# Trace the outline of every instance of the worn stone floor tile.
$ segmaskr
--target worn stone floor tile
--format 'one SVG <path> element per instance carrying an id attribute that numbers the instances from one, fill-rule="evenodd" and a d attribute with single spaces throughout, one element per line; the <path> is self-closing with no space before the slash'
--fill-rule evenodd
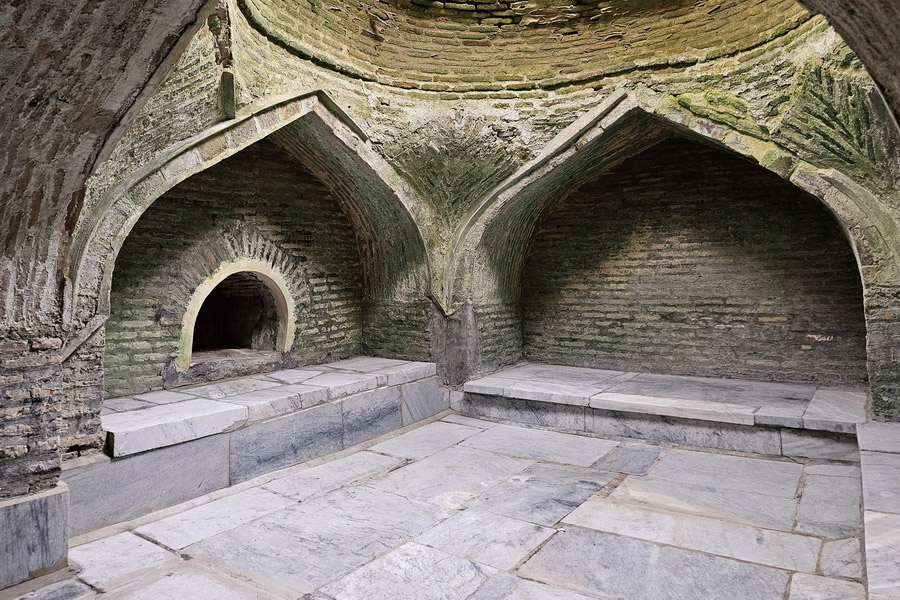
<path id="1" fill-rule="evenodd" d="M 321 493 L 332 490 L 362 478 L 386 471 L 402 463 L 401 460 L 372 452 L 363 451 L 268 482 L 263 487 L 296 500 L 301 501 Z"/>
<path id="2" fill-rule="evenodd" d="M 900 543 L 900 515 L 873 512 L 867 510 L 864 517 L 865 523 L 865 557 L 866 573 L 870 597 L 900 598 Z"/>
<path id="3" fill-rule="evenodd" d="M 815 393 L 803 417 L 803 423 L 805 428 L 842 432 L 855 432 L 857 423 L 864 423 L 867 419 L 867 411 L 866 407 L 868 396 L 867 391 L 824 388 L 819 388 Z"/>
<path id="4" fill-rule="evenodd" d="M 338 600 L 380 599 L 405 600 L 421 600 L 425 598 L 439 600 L 463 600 L 478 589 L 481 584 L 497 571 L 489 567 L 449 555 L 433 548 L 414 543 L 409 543 L 325 587 L 322 591 Z"/>
<path id="5" fill-rule="evenodd" d="M 576 592 L 560 588 L 553 587 L 532 581 L 524 580 L 519 580 L 514 589 L 508 595 L 503 596 L 504 600 L 594 600 L 592 598 Z"/>
<path id="6" fill-rule="evenodd" d="M 508 597 L 507 595 L 519 581 L 519 578 L 509 573 L 502 571 L 488 578 L 468 600 L 495 600 Z"/>
<path id="7" fill-rule="evenodd" d="M 790 590 L 789 600 L 866 600 L 866 590 L 860 583 L 852 582 L 801 573 L 793 574 Z"/>
<path id="8" fill-rule="evenodd" d="M 527 522 L 475 509 L 469 509 L 459 513 L 422 534 L 414 541 L 502 570 L 509 570 L 541 544 L 554 534 L 555 530 L 547 528 Z"/>
<path id="9" fill-rule="evenodd" d="M 727 490 L 746 491 L 760 494 L 790 498 L 795 497 L 803 467 L 797 463 L 685 450 L 673 449 L 656 466 L 653 473 L 655 477 Z"/>
<path id="10" fill-rule="evenodd" d="M 857 426 L 857 436 L 859 447 L 861 451 L 873 451 L 893 453 L 900 453 L 900 424 L 894 423 L 869 422 Z"/>
<path id="11" fill-rule="evenodd" d="M 456 446 L 439 452 L 422 460 L 391 472 L 372 481 L 371 486 L 407 497 L 427 501 L 448 508 L 460 508 L 472 497 L 526 469 L 533 461 L 507 457 L 471 448 Z"/>
<path id="12" fill-rule="evenodd" d="M 552 526 L 595 493 L 601 489 L 616 476 L 612 473 L 586 468 L 557 465 L 536 464 L 476 497 L 470 501 L 469 506 L 546 526 Z"/>
<path id="13" fill-rule="evenodd" d="M 288 369 L 267 374 L 268 377 L 289 384 L 294 384 L 301 383 L 316 376 L 320 375 L 324 372 L 323 370 L 303 369 Z"/>
<path id="14" fill-rule="evenodd" d="M 900 454 L 891 454 L 875 452 L 861 452 L 861 464 L 863 476 L 863 490 L 866 510 L 891 513 L 900 513 Z"/>
<path id="15" fill-rule="evenodd" d="M 170 548 L 178 550 L 212 536 L 234 528 L 281 509 L 294 505 L 296 501 L 259 488 L 252 488 L 244 491 L 151 523 L 134 530 L 139 534 L 152 539 Z"/>
<path id="16" fill-rule="evenodd" d="M 840 461 L 860 462 L 860 453 L 855 440 L 851 435 L 822 432 L 816 432 L 809 430 L 802 431 L 787 429 L 782 429 L 781 434 L 781 453 L 785 456 Z"/>
<path id="17" fill-rule="evenodd" d="M 244 378 L 191 388 L 186 388 L 183 392 L 213 400 L 226 398 L 226 397 L 279 386 L 280 382 L 246 377 Z"/>
<path id="18" fill-rule="evenodd" d="M 441 421 L 459 424 L 484 429 L 489 429 L 498 425 L 497 423 L 493 422 L 457 414 L 451 414 L 442 418 Z"/>
<path id="19" fill-rule="evenodd" d="M 589 500 L 563 519 L 564 523 L 625 536 L 794 571 L 815 572 L 822 542 L 815 538 L 687 515 L 650 511 L 595 497 Z"/>
<path id="20" fill-rule="evenodd" d="M 573 527 L 558 533 L 519 569 L 519 574 L 527 578 L 605 598 L 626 598 L 630 600 L 682 600 L 691 599 L 770 600 L 783 598 L 788 579 L 788 572 L 671 547 L 661 547 L 649 542 Z"/>
<path id="21" fill-rule="evenodd" d="M 832 538 L 843 538 L 855 535 L 860 526 L 860 505 L 861 493 L 859 480 L 849 477 L 833 477 L 821 475 L 807 475 L 797 514 L 797 531 Z"/>
<path id="22" fill-rule="evenodd" d="M 841 464 L 828 463 L 824 464 L 807 464 L 803 471 L 808 475 L 820 475 L 836 477 L 845 477 L 861 479 L 861 467 L 854 465 L 847 465 Z"/>
<path id="23" fill-rule="evenodd" d="M 543 430 L 509 426 L 499 426 L 483 432 L 464 441 L 461 445 L 492 452 L 537 460 L 548 461 L 583 466 L 590 466 L 619 444 L 614 441 Z"/>
<path id="24" fill-rule="evenodd" d="M 662 452 L 661 448 L 652 445 L 634 444 L 627 444 L 616 448 L 597 462 L 594 466 L 595 468 L 629 474 L 646 474 L 656 462 Z"/>
<path id="25" fill-rule="evenodd" d="M 97 597 L 93 590 L 88 586 L 76 579 L 68 579 L 47 586 L 13 599 L 16 600 L 92 600 Z"/>
<path id="26" fill-rule="evenodd" d="M 163 572 L 153 582 L 140 581 L 135 585 L 104 597 L 110 600 L 279 600 L 287 600 L 288 596 L 275 596 L 247 583 L 240 584 L 236 581 L 217 577 L 209 573 L 184 569 L 183 570 Z"/>
<path id="27" fill-rule="evenodd" d="M 858 579 L 862 579 L 862 558 L 861 543 L 858 537 L 825 542 L 820 560 L 821 571 L 825 576 Z"/>
<path id="28" fill-rule="evenodd" d="M 473 427 L 452 423 L 438 421 L 423 426 L 373 446 L 369 450 L 403 458 L 420 459 L 457 444 L 465 439 L 483 431 Z"/>
<path id="29" fill-rule="evenodd" d="M 746 491 L 727 490 L 712 486 L 696 485 L 673 480 L 659 478 L 652 475 L 645 477 L 629 477 L 611 494 L 610 499 L 620 503 L 648 509 L 710 518 L 790 532 L 793 528 L 797 504 L 797 499 L 763 495 Z"/>
<path id="30" fill-rule="evenodd" d="M 133 396 L 137 399 L 156 404 L 166 404 L 193 399 L 195 396 L 187 393 L 171 391 L 157 391 Z"/>
<path id="31" fill-rule="evenodd" d="M 179 559 L 173 554 L 156 545 L 129 532 L 126 532 L 70 549 L 68 558 L 83 567 L 77 577 L 95 588 L 106 591 L 126 577 L 146 568 L 162 565 L 169 562 L 176 563 Z"/>

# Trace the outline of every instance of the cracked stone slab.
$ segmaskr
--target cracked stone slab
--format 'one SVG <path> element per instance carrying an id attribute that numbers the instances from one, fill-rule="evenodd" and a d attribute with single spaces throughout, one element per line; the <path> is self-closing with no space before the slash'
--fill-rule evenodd
<path id="1" fill-rule="evenodd" d="M 829 578 L 802 573 L 798 573 L 793 576 L 790 588 L 789 600 L 866 600 L 866 589 L 859 583 Z"/>
<path id="2" fill-rule="evenodd" d="M 632 444 L 618 447 L 602 458 L 593 466 L 595 468 L 629 474 L 645 475 L 656 462 L 662 452 L 661 448 L 652 445 Z"/>
<path id="3" fill-rule="evenodd" d="M 803 428 L 846 433 L 855 433 L 857 423 L 863 423 L 867 421 L 867 408 L 868 396 L 867 392 L 858 390 L 847 390 L 832 388 L 819 388 L 815 393 L 803 417 Z"/>
<path id="4" fill-rule="evenodd" d="M 264 389 L 279 386 L 280 382 L 249 377 L 245 377 L 239 379 L 192 388 L 184 390 L 186 393 L 214 400 Z"/>
<path id="5" fill-rule="evenodd" d="M 386 471 L 402 463 L 399 459 L 363 451 L 318 466 L 265 483 L 265 488 L 300 501 L 304 500 L 321 493 L 333 490 L 348 483 Z"/>
<path id="6" fill-rule="evenodd" d="M 414 459 L 421 459 L 452 446 L 482 431 L 476 428 L 450 422 L 437 421 L 423 426 L 373 446 L 369 450 L 403 458 Z"/>
<path id="7" fill-rule="evenodd" d="M 70 549 L 69 558 L 83 568 L 77 578 L 102 591 L 110 590 L 118 583 L 144 569 L 170 563 L 176 563 L 180 560 L 173 554 L 156 545 L 129 532 L 126 532 Z"/>
<path id="8" fill-rule="evenodd" d="M 462 442 L 463 446 L 519 457 L 582 466 L 590 466 L 617 446 L 619 442 L 583 436 L 578 436 L 550 431 L 502 425 L 482 432 Z"/>
<path id="9" fill-rule="evenodd" d="M 855 535 L 860 526 L 860 508 L 861 490 L 859 480 L 851 477 L 836 477 L 807 474 L 797 514 L 797 531 L 830 538 L 841 538 Z"/>
<path id="10" fill-rule="evenodd" d="M 820 562 L 823 574 L 827 576 L 857 579 L 862 579 L 862 552 L 860 538 L 845 539 L 825 542 Z"/>
<path id="11" fill-rule="evenodd" d="M 900 423 L 890 423 L 870 422 L 857 426 L 857 438 L 860 451 L 873 451 L 891 453 L 900 453 Z"/>

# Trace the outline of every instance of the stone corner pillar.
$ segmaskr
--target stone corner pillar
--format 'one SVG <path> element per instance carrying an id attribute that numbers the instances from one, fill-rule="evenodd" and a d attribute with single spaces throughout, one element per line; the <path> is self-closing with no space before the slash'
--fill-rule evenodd
<path id="1" fill-rule="evenodd" d="M 67 567 L 69 490 L 65 483 L 59 482 L 56 486 L 48 490 L 24 496 L 0 500 L 0 589 Z"/>

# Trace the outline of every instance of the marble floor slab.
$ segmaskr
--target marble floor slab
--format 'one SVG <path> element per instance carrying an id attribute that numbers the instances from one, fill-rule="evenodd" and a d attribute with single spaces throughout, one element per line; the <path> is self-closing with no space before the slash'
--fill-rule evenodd
<path id="1" fill-rule="evenodd" d="M 860 467 L 822 459 L 789 461 L 765 457 L 517 427 L 449 414 L 441 420 L 377 438 L 359 450 L 323 457 L 116 527 L 116 533 L 73 547 L 69 556 L 82 570 L 73 578 L 26 596 L 27 600 L 299 600 L 706 600 L 863 599 L 862 531 L 859 525 Z M 900 595 L 896 579 L 898 515 L 868 512 L 865 550 L 870 554 L 868 578 L 879 600 Z M 363 372 L 382 364 L 361 361 L 347 364 Z"/>

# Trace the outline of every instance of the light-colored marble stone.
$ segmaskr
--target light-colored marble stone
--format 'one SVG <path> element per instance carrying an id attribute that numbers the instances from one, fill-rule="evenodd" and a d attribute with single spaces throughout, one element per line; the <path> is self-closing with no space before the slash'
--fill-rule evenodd
<path id="1" fill-rule="evenodd" d="M 372 452 L 360 452 L 290 475 L 276 479 L 264 484 L 265 488 L 300 501 L 322 493 L 336 489 L 341 486 L 388 470 L 401 464 L 401 460 Z"/>
<path id="2" fill-rule="evenodd" d="M 39 574 L 48 573 L 66 566 L 67 536 L 67 524 L 69 492 L 66 483 L 58 483 L 55 487 L 44 491 L 8 499 L 0 499 L 0 589 L 17 584 Z"/>
<path id="3" fill-rule="evenodd" d="M 184 569 L 166 571 L 150 583 L 140 582 L 131 589 L 126 589 L 109 600 L 202 600 L 281 600 L 284 596 L 271 594 L 247 582 L 243 582 L 217 577 L 210 573 Z"/>
<path id="4" fill-rule="evenodd" d="M 452 446 L 482 431 L 481 429 L 449 422 L 438 421 L 423 426 L 370 447 L 371 450 L 403 458 L 414 459 L 421 459 Z"/>
<path id="5" fill-rule="evenodd" d="M 401 387 L 402 403 L 402 421 L 404 426 L 423 420 L 449 408 L 449 398 L 443 394 L 440 389 L 437 377 L 432 376 L 427 378 L 405 384 Z"/>
<path id="6" fill-rule="evenodd" d="M 788 429 L 781 430 L 782 452 L 783 456 L 799 457 L 817 459 L 859 462 L 859 452 L 855 441 L 851 436 L 838 434 L 817 433 L 810 431 L 800 431 Z"/>
<path id="7" fill-rule="evenodd" d="M 401 397 L 400 390 L 396 387 L 387 387 L 364 392 L 346 397 L 341 402 L 343 421 L 343 447 L 351 446 L 398 429 L 402 426 L 401 409 Z"/>
<path id="8" fill-rule="evenodd" d="M 253 423 L 231 434 L 231 478 L 233 483 L 244 481 L 271 471 L 318 457 L 341 449 L 343 432 L 340 403 L 331 402 L 265 421 Z"/>
<path id="9" fill-rule="evenodd" d="M 112 412 L 120 412 L 133 411 L 148 408 L 156 405 L 156 404 L 131 398 L 124 397 L 120 398 L 108 399 L 103 401 L 103 407 Z"/>
<path id="10" fill-rule="evenodd" d="M 303 368 L 299 369 L 288 369 L 274 372 L 267 375 L 270 378 L 289 384 L 297 384 L 302 383 L 312 378 L 322 374 L 325 370 L 308 369 Z"/>
<path id="11" fill-rule="evenodd" d="M 246 406 L 249 412 L 247 421 L 252 422 L 268 419 L 286 414 L 327 401 L 328 393 L 326 389 L 303 385 L 287 385 L 274 388 L 266 389 L 228 397 L 227 403 Z"/>
<path id="12" fill-rule="evenodd" d="M 196 396 L 187 393 L 170 391 L 157 391 L 133 396 L 137 399 L 156 404 L 168 404 L 192 399 L 196 397 Z"/>
<path id="13" fill-rule="evenodd" d="M 484 492 L 469 502 L 469 506 L 546 526 L 552 526 L 580 504 L 602 488 L 614 478 L 614 474 L 585 468 L 557 465 L 535 464 L 504 482 Z"/>
<path id="14" fill-rule="evenodd" d="M 441 421 L 466 425 L 483 429 L 488 429 L 497 426 L 498 424 L 494 422 L 470 417 L 464 415 L 450 414 L 441 419 Z"/>
<path id="15" fill-rule="evenodd" d="M 507 600 L 593 600 L 592 598 L 569 590 L 549 586 L 532 581 L 524 580 L 519 580 L 514 589 L 507 595 L 502 597 Z"/>
<path id="16" fill-rule="evenodd" d="M 807 475 L 821 475 L 833 477 L 848 477 L 857 479 L 861 479 L 861 467 L 854 465 L 848 465 L 828 463 L 824 464 L 807 464 L 804 471 Z"/>
<path id="17" fill-rule="evenodd" d="M 651 440 L 761 454 L 781 454 L 781 438 L 778 430 L 758 427 L 693 420 L 670 417 L 593 409 L 586 409 L 585 421 L 586 431 L 606 435 Z"/>
<path id="18" fill-rule="evenodd" d="M 724 490 L 733 490 L 794 499 L 803 469 L 802 465 L 793 462 L 751 458 L 678 449 L 672 449 L 654 468 L 653 477 L 675 481 L 718 488 Z"/>
<path id="19" fill-rule="evenodd" d="M 410 362 L 402 365 L 380 369 L 378 373 L 386 375 L 386 385 L 399 385 L 421 379 L 436 376 L 436 364 L 428 362 Z"/>
<path id="20" fill-rule="evenodd" d="M 861 493 L 859 480 L 849 477 L 836 477 L 807 474 L 797 514 L 797 531 L 830 538 L 843 538 L 855 535 L 860 527 L 860 501 Z"/>
<path id="21" fill-rule="evenodd" d="M 436 548 L 457 556 L 465 558 L 503 570 L 511 569 L 536 548 L 554 534 L 555 530 L 524 521 L 475 509 L 470 509 L 461 512 L 436 526 L 416 538 L 417 542 Z"/>
<path id="22" fill-rule="evenodd" d="M 619 444 L 613 441 L 583 436 L 579 436 L 537 429 L 501 425 L 482 432 L 462 442 L 463 446 L 519 457 L 582 466 L 590 466 Z"/>
<path id="23" fill-rule="evenodd" d="M 754 424 L 754 408 L 737 404 L 731 404 L 719 401 L 711 401 L 653 396 L 646 396 L 607 392 L 603 392 L 592 397 L 589 404 L 591 408 L 667 416 L 727 423 L 750 425 Z"/>
<path id="24" fill-rule="evenodd" d="M 500 572 L 487 579 L 483 585 L 478 589 L 476 593 L 470 596 L 468 600 L 495 600 L 499 598 L 506 598 L 507 595 L 520 580 L 512 574 L 505 572 Z"/>
<path id="25" fill-rule="evenodd" d="M 324 592 L 337 600 L 352 600 L 386 598 L 397 600 L 421 600 L 427 598 L 446 600 L 465 600 L 489 577 L 495 573 L 494 569 L 452 556 L 433 548 L 414 543 L 409 543 L 323 588 Z"/>
<path id="26" fill-rule="evenodd" d="M 93 600 L 98 596 L 90 587 L 76 579 L 68 579 L 47 586 L 18 597 L 14 600 Z"/>
<path id="27" fill-rule="evenodd" d="M 503 395 L 505 389 L 519 382 L 521 380 L 497 376 L 492 376 L 466 382 L 463 387 L 463 392 L 470 393 L 488 395 Z"/>
<path id="28" fill-rule="evenodd" d="M 459 508 L 474 496 L 519 473 L 531 465 L 533 461 L 507 457 L 475 449 L 456 446 L 437 453 L 420 461 L 396 470 L 372 481 L 371 485 L 390 492 L 426 501 L 449 508 Z"/>
<path id="29" fill-rule="evenodd" d="M 596 384 L 609 381 L 624 374 L 620 371 L 558 365 L 551 365 L 535 363 L 527 363 L 502 370 L 497 374 L 501 376 L 523 380 L 535 380 L 556 381 L 566 384 Z"/>
<path id="30" fill-rule="evenodd" d="M 399 367 L 406 364 L 406 361 L 375 357 L 362 356 L 329 363 L 323 366 L 334 369 L 343 370 L 354 371 L 362 373 L 370 373 L 384 369 Z"/>
<path id="31" fill-rule="evenodd" d="M 593 467 L 600 469 L 630 474 L 646 474 L 655 464 L 661 453 L 661 448 L 652 445 L 631 444 L 618 447 L 599 460 Z"/>
<path id="32" fill-rule="evenodd" d="M 803 428 L 839 432 L 855 433 L 857 423 L 863 423 L 867 421 L 867 408 L 868 396 L 867 392 L 858 390 L 847 390 L 832 388 L 819 388 L 815 393 L 803 417 Z"/>
<path id="33" fill-rule="evenodd" d="M 304 384 L 313 386 L 324 387 L 328 389 L 330 398 L 335 399 L 359 393 L 376 388 L 378 384 L 377 377 L 370 375 L 335 372 L 327 372 L 304 381 Z"/>
<path id="34" fill-rule="evenodd" d="M 136 529 L 136 532 L 174 550 L 179 550 L 207 538 L 232 529 L 278 510 L 294 505 L 295 501 L 258 488 L 252 488 L 247 490 L 154 522 Z"/>
<path id="35" fill-rule="evenodd" d="M 69 521 L 71 534 L 78 534 L 107 524 L 120 522 L 229 486 L 229 434 L 221 434 L 116 460 L 102 460 L 96 463 L 64 470 L 62 476 L 70 491 Z"/>
<path id="36" fill-rule="evenodd" d="M 862 579 L 862 552 L 859 537 L 824 542 L 820 564 L 823 574 L 827 576 L 857 579 Z"/>
<path id="37" fill-rule="evenodd" d="M 867 510 L 864 515 L 865 527 L 865 567 L 870 598 L 900 598 L 900 515 L 880 513 Z"/>
<path id="38" fill-rule="evenodd" d="M 866 590 L 860 583 L 846 581 L 801 573 L 797 573 L 793 576 L 790 588 L 789 600 L 866 600 Z"/>
<path id="39" fill-rule="evenodd" d="M 197 399 L 173 404 L 155 406 L 139 411 L 109 415 L 102 418 L 102 425 L 108 436 L 108 443 L 115 457 L 125 456 L 176 444 L 232 430 L 244 424 L 247 419 L 248 409 L 244 406 L 203 399 Z"/>
<path id="40" fill-rule="evenodd" d="M 645 477 L 630 477 L 611 494 L 610 499 L 618 503 L 651 510 L 657 510 L 729 521 L 734 523 L 786 531 L 792 531 L 798 502 L 793 498 L 759 494 L 745 490 L 723 489 L 713 485 L 701 485 L 651 476 Z"/>
<path id="41" fill-rule="evenodd" d="M 900 454 L 893 454 L 874 452 L 861 452 L 861 461 L 864 501 L 866 510 L 900 514 Z"/>
<path id="42" fill-rule="evenodd" d="M 760 405 L 754 416 L 755 425 L 763 425 L 796 428 L 802 428 L 802 417 L 807 407 L 806 402 L 801 401 L 789 404 L 785 403 L 769 404 Z"/>
<path id="43" fill-rule="evenodd" d="M 585 407 L 571 405 L 514 399 L 496 396 L 472 394 L 467 392 L 462 401 L 460 410 L 471 416 L 479 416 L 525 424 L 562 429 L 568 431 L 584 431 L 585 425 Z"/>
<path id="44" fill-rule="evenodd" d="M 781 570 L 740 562 L 672 547 L 661 547 L 651 543 L 574 527 L 562 531 L 546 543 L 519 571 L 522 576 L 560 587 L 565 587 L 603 598 L 625 598 L 635 600 L 738 599 L 774 599 L 783 597 L 789 574 Z"/>
<path id="45" fill-rule="evenodd" d="M 736 559 L 793 571 L 815 572 L 822 542 L 814 538 L 688 515 L 651 511 L 595 497 L 584 503 L 563 519 L 565 523 L 601 531 Z"/>
<path id="46" fill-rule="evenodd" d="M 747 380 L 649 374 L 642 373 L 626 381 L 611 387 L 608 391 L 617 393 L 678 398 L 715 402 L 725 402 L 755 406 L 785 403 L 808 402 L 812 397 L 817 387 L 803 384 L 777 383 Z"/>
<path id="47" fill-rule="evenodd" d="M 184 392 L 197 396 L 215 400 L 259 390 L 278 386 L 280 382 L 258 378 L 254 378 L 246 377 L 238 379 L 197 387 L 184 389 Z"/>
<path id="48" fill-rule="evenodd" d="M 594 388 L 587 384 L 566 383 L 537 379 L 539 380 L 522 380 L 504 388 L 503 395 L 510 398 L 586 406 L 591 398 L 600 388 Z"/>
<path id="49" fill-rule="evenodd" d="M 173 554 L 156 545 L 129 532 L 126 532 L 76 547 L 69 550 L 69 559 L 82 567 L 77 577 L 92 586 L 103 591 L 111 589 L 128 577 L 132 577 L 142 569 L 163 565 L 168 563 L 175 564 L 180 560 Z"/>
<path id="50" fill-rule="evenodd" d="M 891 453 L 900 453 L 900 423 L 891 423 L 870 422 L 857 426 L 857 438 L 860 451 L 873 451 Z"/>

